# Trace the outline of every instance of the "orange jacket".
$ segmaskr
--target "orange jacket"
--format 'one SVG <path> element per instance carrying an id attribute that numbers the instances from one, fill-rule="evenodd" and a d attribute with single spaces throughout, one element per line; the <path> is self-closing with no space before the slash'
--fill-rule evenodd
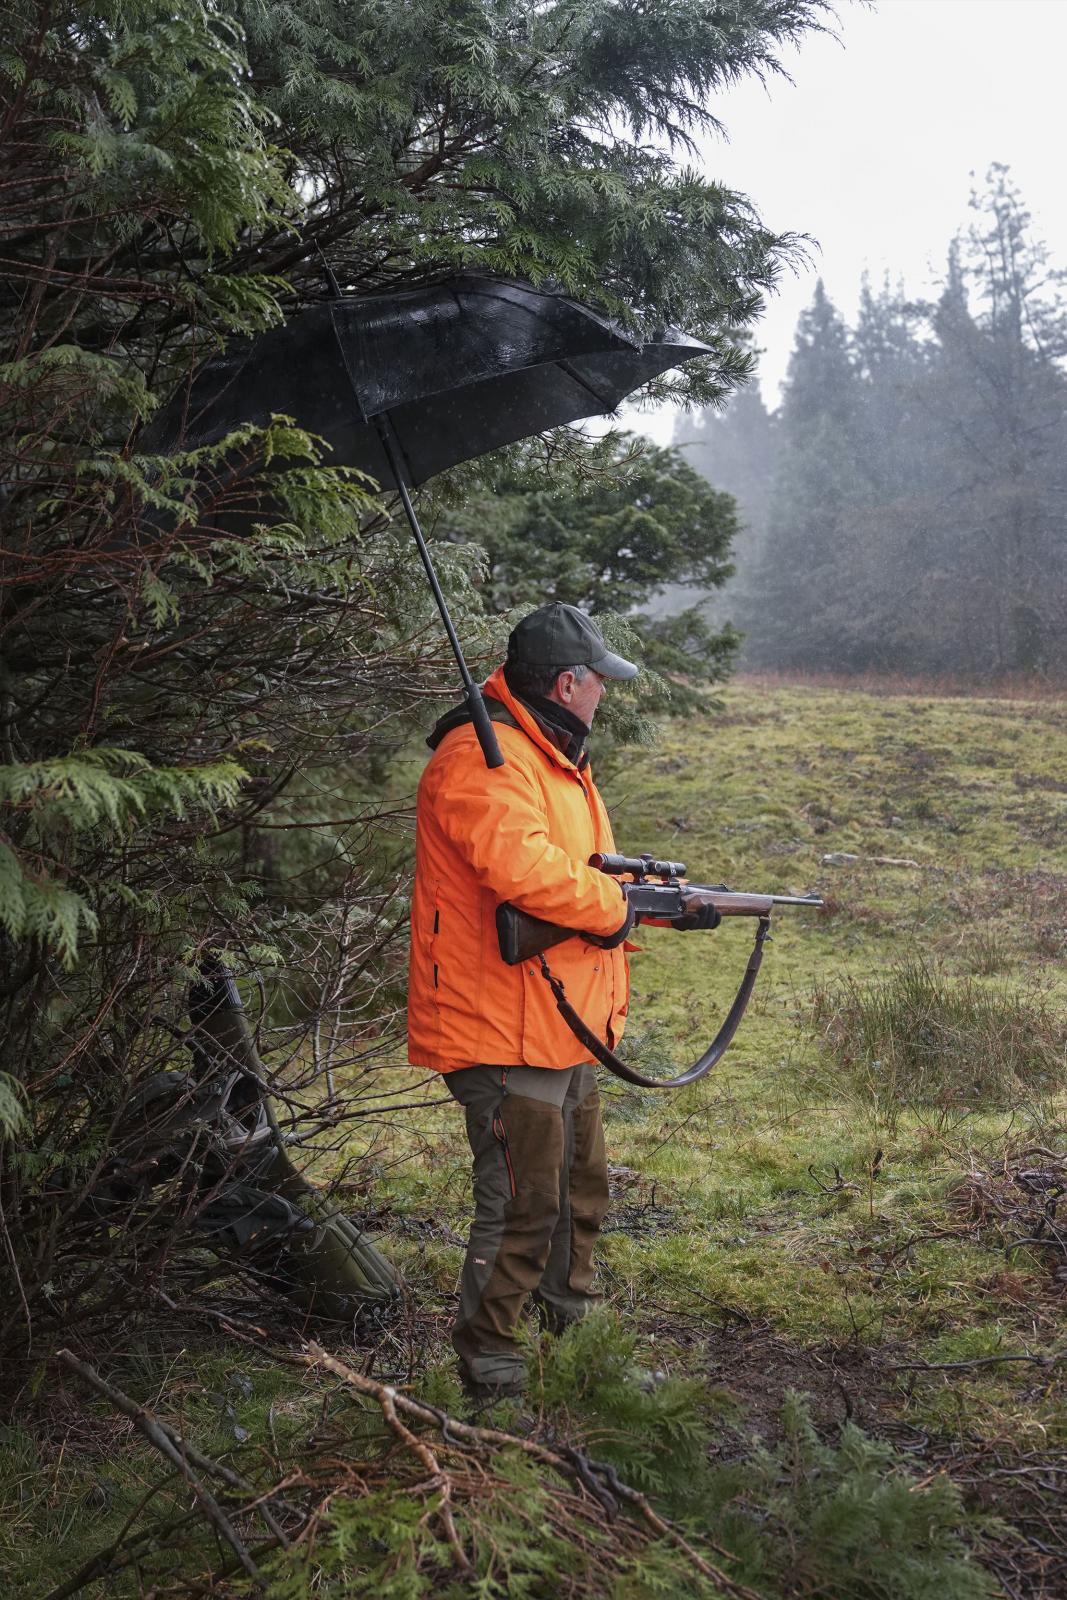
<path id="1" fill-rule="evenodd" d="M 510 692 L 499 668 L 485 684 L 486 694 L 502 702 L 520 727 L 494 722 L 505 766 L 487 769 L 470 722 L 447 733 L 428 763 L 418 788 L 415 886 L 412 907 L 408 1021 L 409 1059 L 413 1064 L 445 1072 L 476 1064 L 570 1067 L 590 1058 L 560 1016 L 537 962 L 508 967 L 499 954 L 494 914 L 504 900 L 542 919 L 602 936 L 617 932 L 627 913 L 620 884 L 585 864 L 594 851 L 612 851 L 615 845 L 604 805 L 586 769 L 581 771 L 549 741 L 528 711 Z M 615 1044 L 622 1035 L 629 994 L 627 959 L 622 948 L 606 951 L 576 936 L 554 947 L 548 958 L 553 971 L 564 981 L 569 1001 L 599 1036 Z"/>

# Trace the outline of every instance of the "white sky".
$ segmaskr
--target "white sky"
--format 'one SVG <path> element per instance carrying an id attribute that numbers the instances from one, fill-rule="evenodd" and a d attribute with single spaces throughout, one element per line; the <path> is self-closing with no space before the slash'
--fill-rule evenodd
<path id="1" fill-rule="evenodd" d="M 699 161 L 708 176 L 748 195 L 769 227 L 810 234 L 816 243 L 811 267 L 795 278 L 787 274 L 756 331 L 765 399 L 776 405 L 799 313 L 810 301 L 819 275 L 836 305 L 851 320 L 865 267 L 878 283 L 886 272 L 916 296 L 930 288 L 943 267 L 948 240 L 967 223 L 969 190 L 993 161 L 1005 162 L 1057 264 L 1067 265 L 1067 0 L 881 0 L 871 9 L 847 1 L 839 6 L 838 40 L 810 36 L 784 62 L 795 81 L 745 82 L 719 98 L 713 108 L 727 128 L 728 142 L 708 142 Z M 674 412 L 665 410 L 622 420 L 664 442 L 669 440 Z"/>

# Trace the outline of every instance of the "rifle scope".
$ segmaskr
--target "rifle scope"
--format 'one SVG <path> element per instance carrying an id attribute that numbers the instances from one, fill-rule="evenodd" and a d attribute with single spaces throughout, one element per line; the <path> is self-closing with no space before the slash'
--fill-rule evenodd
<path id="1" fill-rule="evenodd" d="M 596 853 L 589 858 L 589 865 L 595 869 L 611 875 L 631 874 L 636 878 L 655 876 L 668 879 L 685 877 L 685 863 L 658 860 L 647 854 L 634 858 L 613 854 Z"/>

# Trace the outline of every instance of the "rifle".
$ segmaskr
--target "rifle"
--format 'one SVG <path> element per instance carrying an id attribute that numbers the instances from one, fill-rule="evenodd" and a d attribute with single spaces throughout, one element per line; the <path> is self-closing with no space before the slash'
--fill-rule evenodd
<path id="1" fill-rule="evenodd" d="M 820 907 L 824 903 L 817 895 L 791 896 L 731 892 L 725 884 L 713 885 L 692 884 L 684 880 L 685 863 L 659 860 L 648 854 L 633 858 L 620 855 L 598 853 L 591 856 L 588 864 L 598 871 L 629 880 L 621 884 L 627 905 L 633 910 L 636 924 L 671 925 L 705 906 L 713 906 L 721 917 L 742 916 L 769 917 L 775 904 Z M 581 931 L 544 921 L 505 903 L 498 907 L 496 918 L 500 954 L 507 964 L 516 965 L 536 957 L 569 938 L 582 937 Z"/>
<path id="2" fill-rule="evenodd" d="M 676 1088 L 698 1080 L 714 1067 L 731 1042 L 747 1006 L 762 960 L 763 946 L 769 936 L 771 915 L 775 905 L 822 906 L 823 900 L 816 895 L 792 896 L 732 892 L 724 885 L 694 885 L 685 880 L 685 863 L 657 859 L 648 853 L 635 858 L 598 852 L 589 858 L 589 866 L 618 878 L 635 924 L 670 925 L 684 931 L 697 924 L 698 913 L 711 906 L 720 918 L 747 915 L 759 919 L 754 944 L 742 982 L 724 1021 L 709 1047 L 688 1070 L 671 1080 L 655 1080 L 637 1072 L 615 1055 L 610 1042 L 601 1041 L 567 1001 L 563 984 L 549 969 L 544 952 L 568 939 L 583 936 L 581 931 L 544 921 L 505 903 L 498 907 L 496 921 L 501 958 L 510 966 L 534 959 L 551 988 L 560 1014 L 591 1055 L 624 1081 L 643 1087 Z"/>

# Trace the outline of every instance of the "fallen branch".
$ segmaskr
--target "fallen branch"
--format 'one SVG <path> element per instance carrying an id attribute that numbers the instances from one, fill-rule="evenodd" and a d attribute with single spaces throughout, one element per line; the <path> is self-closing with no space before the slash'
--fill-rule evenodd
<path id="1" fill-rule="evenodd" d="M 830 852 L 820 857 L 820 864 L 827 866 L 842 866 L 858 864 L 919 870 L 922 864 L 912 858 L 895 858 L 879 856 L 863 856 L 849 852 Z"/>
<path id="2" fill-rule="evenodd" d="M 635 1509 L 657 1535 L 669 1541 L 688 1558 L 696 1570 L 734 1600 L 764 1600 L 760 1595 L 706 1560 L 674 1526 L 656 1512 L 643 1494 L 620 1481 L 611 1466 L 595 1462 L 571 1447 L 552 1448 L 532 1439 L 495 1429 L 461 1421 L 428 1404 L 359 1373 L 311 1341 L 304 1359 L 309 1368 L 323 1368 L 380 1406 L 387 1423 L 396 1433 L 398 1428 L 389 1418 L 400 1412 L 440 1431 L 445 1444 L 512 1447 L 574 1482 L 605 1509 L 611 1496 L 623 1500 Z M 416 1447 L 421 1443 L 407 1429 L 403 1430 Z M 441 1471 L 434 1455 L 429 1453 L 437 1472 Z M 470 1561 L 462 1551 L 468 1572 Z M 456 1546 L 448 1536 L 455 1554 Z"/>
<path id="3" fill-rule="evenodd" d="M 396 1405 L 396 1392 L 388 1386 L 382 1386 L 381 1407 L 387 1424 L 428 1469 L 431 1475 L 425 1487 L 440 1489 L 441 1499 L 438 1511 L 457 1567 L 468 1576 L 473 1570 L 457 1533 L 451 1507 L 451 1484 L 448 1474 L 443 1471 L 430 1446 L 411 1432 L 398 1416 Z"/>
<path id="4" fill-rule="evenodd" d="M 233 1550 L 243 1570 L 252 1578 L 259 1578 L 259 1571 L 226 1514 L 208 1488 L 193 1474 L 192 1465 L 217 1476 L 230 1486 L 247 1493 L 252 1487 L 230 1469 L 206 1457 L 187 1441 L 175 1434 L 153 1414 L 102 1378 L 94 1368 L 80 1360 L 69 1349 L 60 1349 L 58 1359 L 131 1421 L 143 1435 L 187 1480 L 205 1514 L 222 1538 Z M 266 1506 L 260 1505 L 258 1509 L 277 1541 L 287 1545 L 288 1540 Z"/>

